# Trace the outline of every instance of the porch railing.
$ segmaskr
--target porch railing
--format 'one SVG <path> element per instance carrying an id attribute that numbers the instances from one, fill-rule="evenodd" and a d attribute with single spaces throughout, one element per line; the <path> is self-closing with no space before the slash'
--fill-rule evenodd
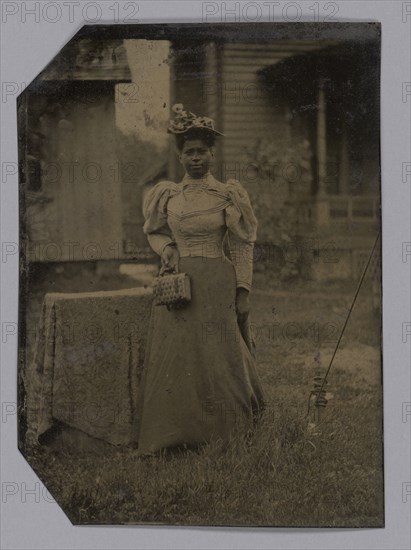
<path id="1" fill-rule="evenodd" d="M 367 225 L 377 223 L 379 219 L 380 205 L 380 200 L 378 196 L 372 195 L 363 195 L 359 196 L 345 195 L 327 195 L 323 197 L 313 198 L 312 202 L 305 201 L 298 204 L 298 218 L 301 223 L 308 223 L 316 222 L 320 225 L 326 226 L 330 224 L 352 222 L 363 223 Z"/>
<path id="2" fill-rule="evenodd" d="M 374 222 L 379 219 L 380 199 L 374 195 L 364 195 L 360 196 L 344 195 L 340 195 L 336 196 L 329 196 L 325 198 L 329 206 L 329 218 L 335 221 L 351 221 Z"/>

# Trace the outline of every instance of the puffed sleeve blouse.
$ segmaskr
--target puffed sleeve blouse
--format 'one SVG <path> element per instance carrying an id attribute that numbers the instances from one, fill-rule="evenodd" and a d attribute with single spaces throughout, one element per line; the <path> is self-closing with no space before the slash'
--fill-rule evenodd
<path id="1" fill-rule="evenodd" d="M 225 183 L 219 182 L 210 174 L 199 182 L 185 176 L 180 184 L 169 181 L 161 181 L 148 192 L 144 200 L 143 211 L 145 222 L 143 228 L 151 247 L 159 256 L 169 243 L 176 243 L 181 257 L 188 256 L 219 257 L 223 255 L 223 240 L 227 239 L 231 260 L 235 268 L 237 287 L 250 288 L 252 280 L 253 260 L 253 249 L 256 238 L 257 222 L 247 192 L 237 180 L 229 180 Z"/>

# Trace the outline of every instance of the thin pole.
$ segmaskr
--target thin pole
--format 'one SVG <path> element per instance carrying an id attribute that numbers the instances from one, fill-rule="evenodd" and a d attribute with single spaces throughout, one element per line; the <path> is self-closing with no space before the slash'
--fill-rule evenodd
<path id="1" fill-rule="evenodd" d="M 319 398 L 324 388 L 334 359 L 346 327 L 349 319 L 354 307 L 357 298 L 373 255 L 380 235 L 380 230 L 376 237 L 373 247 L 371 251 L 367 262 L 364 268 L 362 275 L 360 279 L 353 299 L 350 308 L 339 337 L 327 370 L 325 375 L 321 386 L 317 394 L 314 406 L 316 406 Z"/>

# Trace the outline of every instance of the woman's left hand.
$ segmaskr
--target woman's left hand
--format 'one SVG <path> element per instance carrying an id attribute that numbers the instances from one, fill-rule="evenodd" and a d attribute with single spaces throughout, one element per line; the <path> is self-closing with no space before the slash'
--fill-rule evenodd
<path id="1" fill-rule="evenodd" d="M 237 288 L 236 301 L 236 311 L 238 320 L 240 323 L 245 321 L 249 315 L 250 307 L 249 296 L 249 292 L 246 288 L 239 287 Z"/>
<path id="2" fill-rule="evenodd" d="M 161 266 L 160 275 L 167 271 L 178 272 L 179 254 L 178 250 L 174 244 L 168 243 L 163 249 L 161 256 Z"/>

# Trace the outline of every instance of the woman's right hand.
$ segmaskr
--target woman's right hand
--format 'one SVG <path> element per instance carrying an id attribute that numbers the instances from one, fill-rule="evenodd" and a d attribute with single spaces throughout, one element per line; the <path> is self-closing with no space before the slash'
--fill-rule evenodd
<path id="1" fill-rule="evenodd" d="M 168 244 L 170 245 L 165 246 L 161 255 L 161 272 L 169 271 L 173 271 L 178 272 L 179 254 L 177 247 L 173 244 Z"/>

